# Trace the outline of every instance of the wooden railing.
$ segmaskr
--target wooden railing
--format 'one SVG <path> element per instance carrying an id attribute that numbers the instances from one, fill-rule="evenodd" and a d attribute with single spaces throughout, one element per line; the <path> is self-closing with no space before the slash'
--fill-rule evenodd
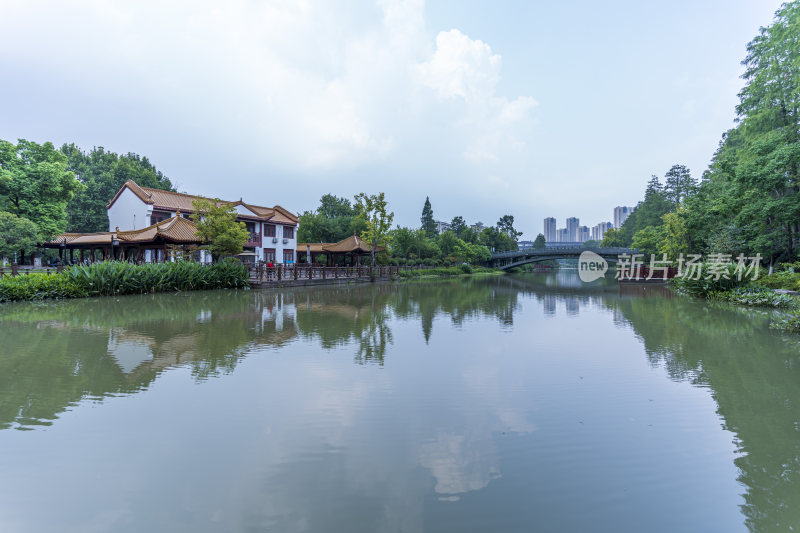
<path id="1" fill-rule="evenodd" d="M 366 266 L 336 266 L 332 267 L 307 264 L 280 264 L 270 267 L 260 264 L 250 266 L 250 280 L 254 283 L 308 280 L 327 280 L 364 278 L 387 279 L 397 275 L 402 271 L 425 269 L 432 267 L 424 266 L 398 266 L 388 265 Z"/>
<path id="2" fill-rule="evenodd" d="M 51 267 L 35 267 L 12 264 L 10 266 L 0 267 L 0 279 L 7 276 L 27 275 L 31 273 L 41 273 L 50 274 L 63 271 L 63 266 Z"/>

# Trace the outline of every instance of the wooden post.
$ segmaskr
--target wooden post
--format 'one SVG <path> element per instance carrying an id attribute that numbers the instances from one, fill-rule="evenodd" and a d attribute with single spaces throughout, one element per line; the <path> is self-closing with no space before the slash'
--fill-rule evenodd
<path id="1" fill-rule="evenodd" d="M 296 264 L 295 263 L 293 270 L 293 276 L 294 280 L 297 280 L 298 278 L 298 269 Z"/>
<path id="2" fill-rule="evenodd" d="M 12 262 L 11 265 L 11 275 L 14 276 L 18 276 L 19 274 L 18 265 L 16 262 Z"/>

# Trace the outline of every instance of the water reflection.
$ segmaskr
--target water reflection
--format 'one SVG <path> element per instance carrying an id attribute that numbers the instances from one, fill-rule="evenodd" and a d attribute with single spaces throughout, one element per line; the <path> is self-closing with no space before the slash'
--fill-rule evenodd
<path id="1" fill-rule="evenodd" d="M 583 336 L 599 345 L 584 344 L 601 355 L 594 372 L 610 381 L 626 370 L 609 366 L 617 343 L 654 368 L 662 368 L 672 380 L 710 391 L 725 429 L 736 437 L 738 478 L 745 493 L 741 510 L 750 531 L 788 530 L 800 521 L 800 377 L 797 339 L 769 332 L 765 313 L 677 298 L 656 288 L 602 283 L 581 286 L 573 272 L 548 276 L 518 276 L 396 285 L 384 284 L 275 291 L 212 292 L 3 306 L 0 310 L 0 428 L 34 429 L 50 425 L 65 411 L 82 408 L 82 402 L 150 390 L 167 369 L 186 369 L 197 383 L 234 374 L 244 361 L 266 361 L 269 354 L 288 354 L 268 366 L 274 373 L 258 373 L 258 389 L 268 392 L 260 405 L 246 387 L 233 387 L 217 415 L 207 406 L 209 420 L 228 420 L 232 405 L 244 410 L 247 421 L 235 431 L 235 443 L 217 443 L 221 457 L 238 457 L 253 472 L 251 481 L 238 488 L 240 514 L 224 517 L 231 529 L 421 531 L 432 521 L 458 531 L 469 527 L 520 530 L 563 503 L 553 486 L 514 486 L 520 471 L 525 479 L 560 479 L 562 467 L 580 470 L 571 481 L 589 487 L 611 485 L 616 471 L 603 469 L 613 444 L 625 458 L 646 457 L 648 450 L 617 442 L 627 437 L 647 442 L 666 465 L 671 460 L 659 442 L 602 418 L 622 405 L 613 403 L 614 382 L 591 385 L 584 366 L 573 376 L 563 371 L 581 357 L 572 350 Z M 579 433 L 594 403 L 597 417 L 608 422 L 593 433 Z M 592 518 L 562 516 L 551 528 L 573 522 L 574 528 L 592 528 Z M 619 502 L 604 502 L 601 488 L 593 493 L 600 514 L 619 508 Z M 581 462 L 588 440 L 606 453 Z M 634 377 L 623 376 L 620 387 L 638 391 Z M 200 484 L 208 492 L 209 510 L 221 493 Z M 167 483 L 164 491 L 180 492 L 187 488 Z M 324 364 L 308 353 L 333 355 Z M 231 460 L 225 464 L 238 472 L 245 468 Z M 428 495 L 452 509 L 431 504 Z M 520 490 L 531 498 L 521 503 Z"/>

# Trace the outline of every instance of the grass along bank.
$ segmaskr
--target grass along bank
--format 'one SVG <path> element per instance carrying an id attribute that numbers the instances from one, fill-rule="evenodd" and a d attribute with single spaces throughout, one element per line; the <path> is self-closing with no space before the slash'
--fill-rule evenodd
<path id="1" fill-rule="evenodd" d="M 796 295 L 777 292 L 781 290 L 797 291 L 800 287 L 800 262 L 787 265 L 780 265 L 774 274 L 761 276 L 754 280 L 744 277 L 739 281 L 732 264 L 717 280 L 715 275 L 710 275 L 708 263 L 701 266 L 699 279 L 684 277 L 673 278 L 668 284 L 678 293 L 718 302 L 725 302 L 743 306 L 778 309 L 769 326 L 774 329 L 800 333 L 800 299 Z"/>
<path id="2" fill-rule="evenodd" d="M 238 261 L 225 261 L 209 265 L 186 261 L 171 263 L 153 263 L 138 265 L 126 262 L 110 261 L 88 265 L 73 266 L 59 273 L 47 274 L 42 273 L 14 276 L 6 276 L 0 279 L 0 302 L 49 299 L 56 298 L 77 298 L 93 296 L 108 296 L 150 293 L 249 287 L 247 267 Z"/>

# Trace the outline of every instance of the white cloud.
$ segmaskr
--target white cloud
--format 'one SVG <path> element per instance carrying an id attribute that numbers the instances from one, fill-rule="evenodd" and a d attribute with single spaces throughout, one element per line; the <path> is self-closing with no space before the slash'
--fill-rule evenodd
<path id="1" fill-rule="evenodd" d="M 170 123 L 170 129 L 186 125 L 190 136 L 198 135 L 197 128 L 228 145 L 232 138 L 260 147 L 260 152 L 288 167 L 330 167 L 354 165 L 393 154 L 418 129 L 468 125 L 469 134 L 461 141 L 463 150 L 481 140 L 473 132 L 483 129 L 499 136 L 506 127 L 525 118 L 534 102 L 526 97 L 510 102 L 495 95 L 503 60 L 485 42 L 471 39 L 456 29 L 439 33 L 434 42 L 425 29 L 423 1 L 380 0 L 376 5 L 360 5 L 348 15 L 326 3 L 236 0 L 228 2 L 140 2 L 132 4 L 80 1 L 58 3 L 50 11 L 37 10 L 37 26 L 30 25 L 32 6 L 21 3 L 3 6 L 0 43 L 7 49 L 15 49 L 17 66 L 25 65 L 31 71 L 47 71 L 52 77 L 80 90 L 86 98 L 101 97 L 119 106 L 133 108 L 142 121 Z M 437 112 L 440 102 L 424 88 L 432 88 L 439 98 L 462 97 L 467 106 Z M 82 119 L 102 121 L 102 113 Z"/>

